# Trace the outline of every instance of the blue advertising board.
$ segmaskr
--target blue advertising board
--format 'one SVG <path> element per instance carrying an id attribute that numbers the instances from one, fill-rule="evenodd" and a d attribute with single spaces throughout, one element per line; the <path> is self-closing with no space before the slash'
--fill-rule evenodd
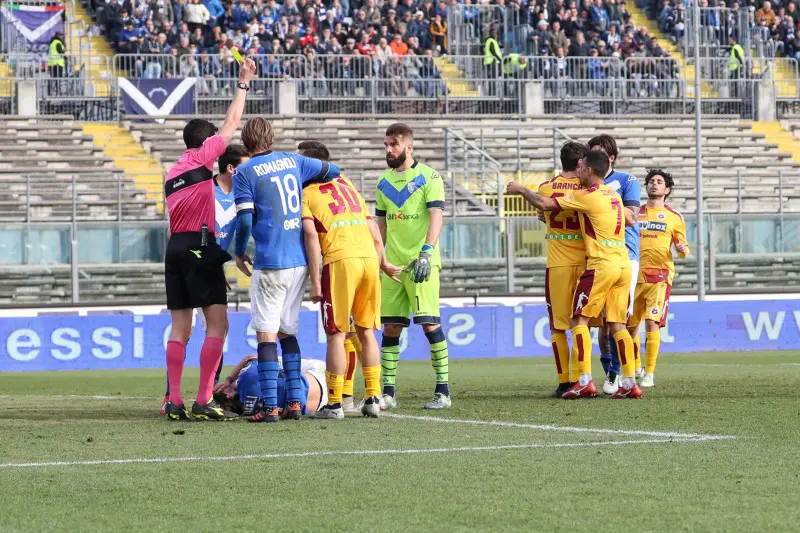
<path id="1" fill-rule="evenodd" d="M 164 366 L 164 347 L 169 335 L 169 315 L 110 314 L 83 316 L 44 316 L 0 319 L 0 372 L 59 370 L 160 368 Z M 800 349 L 800 303 L 793 300 L 768 301 L 678 302 L 671 304 L 668 325 L 662 332 L 662 353 L 774 350 Z M 442 310 L 442 324 L 450 346 L 450 357 L 454 359 L 552 356 L 547 315 L 545 305 L 446 308 Z M 230 363 L 247 354 L 255 353 L 256 341 L 248 313 L 231 313 L 229 334 L 225 346 L 226 360 Z M 317 311 L 303 311 L 301 315 L 299 340 L 304 356 L 324 359 L 325 339 Z M 420 327 L 412 327 L 402 336 L 401 353 L 404 360 L 421 360 L 429 358 L 428 344 Z M 187 348 L 187 365 L 197 365 L 203 334 L 197 330 Z"/>

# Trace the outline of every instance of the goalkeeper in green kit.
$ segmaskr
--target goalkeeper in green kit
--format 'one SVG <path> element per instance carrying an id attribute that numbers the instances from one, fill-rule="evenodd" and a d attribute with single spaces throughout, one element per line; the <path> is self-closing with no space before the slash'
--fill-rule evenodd
<path id="1" fill-rule="evenodd" d="M 407 266 L 399 276 L 401 283 L 382 283 L 381 300 L 381 320 L 384 325 L 381 352 L 383 382 L 382 409 L 391 409 L 397 406 L 395 387 L 402 329 L 409 326 L 412 312 L 415 324 L 421 324 L 430 345 L 430 356 L 436 376 L 436 384 L 433 399 L 425 405 L 425 409 L 443 409 L 451 406 L 448 378 L 448 350 L 446 338 L 440 324 L 439 298 L 441 261 L 438 242 L 443 223 L 443 212 L 445 201 L 443 180 L 435 170 L 413 159 L 413 131 L 408 125 L 396 123 L 387 128 L 384 140 L 387 164 L 391 168 L 378 178 L 376 198 L 376 219 L 386 246 L 387 260 L 394 264 Z"/>

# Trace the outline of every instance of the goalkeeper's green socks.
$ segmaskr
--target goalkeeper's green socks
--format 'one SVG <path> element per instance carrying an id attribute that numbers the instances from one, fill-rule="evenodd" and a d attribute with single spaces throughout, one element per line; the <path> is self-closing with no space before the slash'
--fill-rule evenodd
<path id="1" fill-rule="evenodd" d="M 430 345 L 430 354 L 432 365 L 436 375 L 436 384 L 435 393 L 440 393 L 449 397 L 450 394 L 448 382 L 449 378 L 449 358 L 447 340 L 440 326 L 435 330 L 425 333 Z"/>
<path id="2" fill-rule="evenodd" d="M 381 352 L 381 362 L 383 381 L 383 393 L 395 397 L 395 392 L 396 375 L 399 358 L 400 348 L 400 337 L 392 337 L 384 335 L 382 339 Z"/>

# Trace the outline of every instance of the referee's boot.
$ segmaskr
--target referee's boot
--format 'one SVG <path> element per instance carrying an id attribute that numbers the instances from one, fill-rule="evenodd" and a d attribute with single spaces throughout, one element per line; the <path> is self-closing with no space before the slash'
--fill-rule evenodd
<path id="1" fill-rule="evenodd" d="M 212 400 L 206 404 L 201 406 L 195 401 L 192 407 L 192 416 L 197 420 L 208 420 L 223 421 L 232 420 L 238 418 L 238 414 L 223 409 L 216 401 Z"/>
<path id="2" fill-rule="evenodd" d="M 183 421 L 187 421 L 192 420 L 184 404 L 177 405 L 167 401 L 164 406 L 164 412 L 166 416 L 167 420 L 176 421 L 182 420 Z"/>

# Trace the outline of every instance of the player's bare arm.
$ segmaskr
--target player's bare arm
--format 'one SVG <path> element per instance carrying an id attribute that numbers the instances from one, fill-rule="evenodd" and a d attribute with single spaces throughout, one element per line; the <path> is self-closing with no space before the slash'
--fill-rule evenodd
<path id="1" fill-rule="evenodd" d="M 304 241 L 308 264 L 308 270 L 311 280 L 311 286 L 310 297 L 313 303 L 319 303 L 322 299 L 321 277 L 320 273 L 321 253 L 321 247 L 319 241 L 319 236 L 312 220 L 303 220 L 303 227 Z"/>
<path id="2" fill-rule="evenodd" d="M 219 131 L 219 135 L 223 138 L 226 144 L 230 143 L 231 139 L 238 128 L 242 119 L 247 92 L 248 91 L 238 86 L 233 100 L 228 109 L 224 123 Z M 256 77 L 256 64 L 252 59 L 248 58 L 243 61 L 239 71 L 239 83 L 247 85 Z"/>
<path id="3" fill-rule="evenodd" d="M 402 270 L 404 266 L 397 266 L 387 261 L 383 239 L 381 237 L 380 231 L 377 224 L 372 219 L 368 219 L 368 226 L 379 260 L 380 268 L 389 278 L 398 283 L 402 282 L 396 277 Z"/>
<path id="4" fill-rule="evenodd" d="M 257 355 L 253 354 L 245 357 L 237 364 L 228 376 L 214 387 L 214 393 L 224 392 L 228 389 L 231 388 L 236 381 L 242 369 L 251 361 L 257 359 Z"/>
<path id="5" fill-rule="evenodd" d="M 625 226 L 633 226 L 638 224 L 638 208 L 630 207 L 626 207 L 624 211 L 625 221 Z"/>
<path id="6" fill-rule="evenodd" d="M 435 247 L 438 242 L 441 231 L 443 227 L 443 210 L 440 208 L 428 208 L 429 218 L 429 225 L 425 241 L 428 244 Z"/>
<path id="7" fill-rule="evenodd" d="M 248 277 L 252 276 L 251 268 L 252 270 L 252 260 L 246 252 L 240 256 L 236 256 L 235 260 L 237 268 L 245 275 Z"/>
<path id="8" fill-rule="evenodd" d="M 538 209 L 545 211 L 552 211 L 560 209 L 558 205 L 554 200 L 545 197 L 517 182 L 510 182 L 507 187 L 506 193 L 520 195 L 527 201 Z"/>

